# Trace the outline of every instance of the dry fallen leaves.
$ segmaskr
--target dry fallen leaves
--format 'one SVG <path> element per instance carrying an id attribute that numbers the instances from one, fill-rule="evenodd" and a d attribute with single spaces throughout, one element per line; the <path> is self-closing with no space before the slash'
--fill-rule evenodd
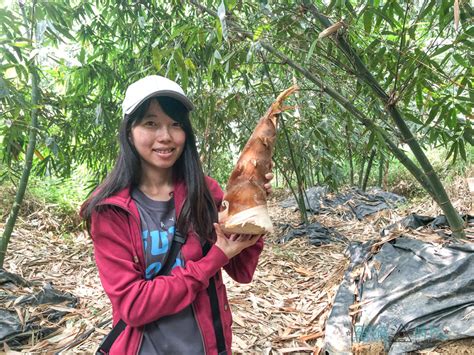
<path id="1" fill-rule="evenodd" d="M 333 244 L 316 247 L 309 245 L 305 239 L 295 239 L 285 244 L 279 244 L 278 223 L 276 233 L 266 238 L 266 243 L 252 284 L 239 284 L 225 277 L 229 299 L 233 312 L 233 351 L 237 354 L 257 354 L 320 353 L 323 345 L 325 324 L 340 282 L 348 264 L 343 245 Z M 33 210 L 20 219 L 11 241 L 5 267 L 8 271 L 15 273 L 36 284 L 51 282 L 56 289 L 69 292 L 78 297 L 80 301 L 75 309 L 69 309 L 65 316 L 54 324 L 47 324 L 59 328 L 47 337 L 39 340 L 32 336 L 30 342 L 15 350 L 25 352 L 46 352 L 91 353 L 110 327 L 107 321 L 111 315 L 110 304 L 102 289 L 95 266 L 90 238 L 82 231 L 62 236 L 58 231 L 63 222 L 55 217 L 47 206 L 35 206 Z M 381 240 L 379 234 L 380 229 L 406 215 L 408 210 L 382 211 L 361 221 L 355 220 L 346 221 L 336 214 L 313 216 L 311 221 L 317 221 L 327 227 L 332 227 L 351 240 L 365 241 L 371 239 L 380 240 L 373 248 L 379 247 L 401 233 L 398 229 Z M 279 207 L 275 200 L 268 205 L 272 220 L 298 225 L 298 213 Z M 472 203 L 466 187 L 459 183 L 450 186 L 455 205 L 462 211 L 469 211 Z M 17 308 L 17 313 L 24 319 L 39 316 L 45 311 L 45 306 Z M 409 212 L 435 215 L 440 212 L 436 205 L 425 202 L 411 208 Z M 424 229 L 408 232 L 412 237 L 438 243 L 439 237 L 432 231 Z M 55 305 L 46 308 L 61 311 L 66 310 L 62 305 Z M 0 347 L 0 352 L 16 353 L 7 347 Z M 362 304 L 354 304 L 351 309 L 355 314 Z M 28 288 L 17 288 L 16 292 L 29 293 Z M 363 268 L 354 272 L 364 273 Z M 5 225 L 0 224 L 0 233 Z"/>

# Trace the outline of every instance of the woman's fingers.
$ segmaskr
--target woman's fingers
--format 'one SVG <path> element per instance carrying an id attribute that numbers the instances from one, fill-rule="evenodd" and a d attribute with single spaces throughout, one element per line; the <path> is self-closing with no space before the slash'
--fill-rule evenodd
<path id="1" fill-rule="evenodd" d="M 229 259 L 239 254 L 243 250 L 255 244 L 263 235 L 239 234 L 233 234 L 227 235 L 223 232 L 222 227 L 217 223 L 213 223 L 216 233 L 217 238 L 215 244 L 215 245 L 223 251 Z"/>
<path id="2" fill-rule="evenodd" d="M 271 184 L 267 183 L 269 184 L 264 184 L 264 188 L 267 195 L 267 196 L 271 195 L 272 191 L 273 192 Z"/>
<path id="3" fill-rule="evenodd" d="M 233 241 L 244 242 L 255 239 L 259 239 L 259 238 L 264 236 L 266 234 L 260 234 L 256 235 L 250 234 L 238 234 L 232 233 L 234 234 L 227 235 L 223 232 L 221 227 L 218 223 L 214 223 L 215 230 L 218 237 L 225 237 L 229 240 Z"/>
<path id="4" fill-rule="evenodd" d="M 252 235 L 247 241 L 249 244 L 249 246 L 254 245 L 261 237 L 261 235 Z"/>
<path id="5" fill-rule="evenodd" d="M 274 175 L 274 174 L 270 172 L 270 173 L 265 174 L 265 179 L 269 181 L 273 179 Z"/>
<path id="6" fill-rule="evenodd" d="M 272 186 L 270 182 L 273 178 L 274 176 L 272 172 L 265 174 L 265 178 L 267 181 L 263 186 L 266 192 L 267 196 L 269 196 L 272 192 Z"/>
<path id="7" fill-rule="evenodd" d="M 238 235 L 238 237 L 236 240 L 236 241 L 245 243 L 249 243 L 249 245 L 253 245 L 262 235 L 256 235 L 246 234 L 244 235 Z"/>
<path id="8" fill-rule="evenodd" d="M 247 239 L 246 236 L 246 235 L 241 234 L 237 234 L 235 240 L 241 242 L 245 241 Z"/>
<path id="9" fill-rule="evenodd" d="M 217 236 L 222 237 L 224 236 L 224 234 L 219 224 L 217 223 L 213 223 Z"/>
<path id="10" fill-rule="evenodd" d="M 253 236 L 254 235 L 247 234 L 246 235 L 242 235 L 242 241 L 246 241 L 250 240 Z"/>

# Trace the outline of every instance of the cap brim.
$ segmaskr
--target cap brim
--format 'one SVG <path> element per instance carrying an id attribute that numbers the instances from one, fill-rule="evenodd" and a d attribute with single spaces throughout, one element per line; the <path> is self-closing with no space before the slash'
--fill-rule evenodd
<path id="1" fill-rule="evenodd" d="M 144 102 L 148 99 L 154 97 L 160 97 L 164 96 L 173 98 L 179 101 L 190 111 L 194 110 L 194 106 L 192 102 L 185 96 L 181 94 L 174 91 L 164 90 L 160 91 L 159 91 L 151 93 L 134 104 L 127 109 L 124 113 L 124 115 L 130 115 Z"/>

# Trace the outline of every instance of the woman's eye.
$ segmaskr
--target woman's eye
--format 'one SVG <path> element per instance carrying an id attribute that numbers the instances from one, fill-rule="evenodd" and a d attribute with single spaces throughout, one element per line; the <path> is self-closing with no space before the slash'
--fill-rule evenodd
<path id="1" fill-rule="evenodd" d="M 156 125 L 154 121 L 146 121 L 144 124 L 145 126 L 152 127 Z"/>
<path id="2" fill-rule="evenodd" d="M 171 125 L 174 127 L 181 128 L 183 127 L 181 123 L 175 122 Z"/>

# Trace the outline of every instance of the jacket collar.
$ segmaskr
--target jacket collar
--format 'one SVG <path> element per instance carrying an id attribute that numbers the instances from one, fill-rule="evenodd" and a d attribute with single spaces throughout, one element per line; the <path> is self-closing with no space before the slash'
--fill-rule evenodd
<path id="1" fill-rule="evenodd" d="M 129 186 L 108 197 L 100 202 L 99 205 L 112 205 L 117 206 L 133 213 L 138 217 L 139 213 L 136 207 L 135 203 L 131 197 L 131 191 L 132 187 Z M 176 181 L 175 179 L 174 184 L 174 189 L 173 193 L 176 212 L 176 216 L 178 217 L 180 213 L 186 197 L 187 191 L 185 184 L 182 180 Z"/>

